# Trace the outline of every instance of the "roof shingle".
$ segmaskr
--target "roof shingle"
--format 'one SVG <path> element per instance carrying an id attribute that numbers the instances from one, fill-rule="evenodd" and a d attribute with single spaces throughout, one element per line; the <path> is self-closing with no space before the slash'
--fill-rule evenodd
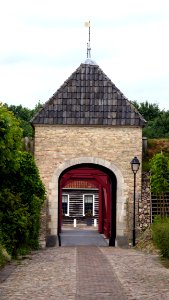
<path id="1" fill-rule="evenodd" d="M 77 70 L 72 74 L 56 92 L 44 105 L 43 107 L 35 116 L 31 121 L 33 125 L 40 124 L 48 124 L 53 125 L 57 124 L 74 125 L 109 125 L 136 126 L 144 126 L 146 121 L 144 119 L 129 101 L 111 81 L 97 65 L 81 64 Z"/>

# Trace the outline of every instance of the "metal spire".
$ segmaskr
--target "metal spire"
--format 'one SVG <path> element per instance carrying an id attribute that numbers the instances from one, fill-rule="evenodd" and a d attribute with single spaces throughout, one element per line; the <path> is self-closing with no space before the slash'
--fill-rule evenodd
<path id="1" fill-rule="evenodd" d="M 86 22 L 85 23 L 85 27 L 88 27 L 89 29 L 89 37 L 87 45 L 87 59 L 85 60 L 85 64 L 93 65 L 97 65 L 96 62 L 91 59 L 91 54 L 90 39 L 90 21 Z"/>
<path id="2" fill-rule="evenodd" d="M 85 27 L 88 27 L 89 29 L 89 37 L 87 45 L 87 60 L 89 58 L 90 60 L 91 56 L 91 52 L 90 41 L 90 21 L 86 22 L 85 23 Z"/>

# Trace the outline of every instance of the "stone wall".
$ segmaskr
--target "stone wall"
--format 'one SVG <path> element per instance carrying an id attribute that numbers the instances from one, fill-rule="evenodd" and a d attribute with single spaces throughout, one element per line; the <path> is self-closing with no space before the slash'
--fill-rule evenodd
<path id="1" fill-rule="evenodd" d="M 138 209 L 139 213 L 138 218 L 138 227 L 142 230 L 146 229 L 150 224 L 151 220 L 151 199 L 150 186 L 150 182 L 149 178 L 150 174 L 147 172 L 143 172 L 142 175 L 142 195 L 140 199 L 139 200 L 139 205 Z"/>
<path id="2" fill-rule="evenodd" d="M 35 159 L 40 172 L 41 177 L 46 187 L 48 196 L 48 225 L 48 233 L 52 235 L 57 235 L 58 199 L 58 180 L 61 173 L 67 167 L 80 163 L 94 163 L 102 165 L 112 170 L 116 176 L 117 180 L 117 233 L 120 235 L 125 235 L 129 236 L 129 232 L 131 232 L 132 209 L 133 197 L 133 174 L 131 170 L 130 162 L 134 156 L 137 156 L 140 161 L 142 160 L 142 129 L 139 127 L 115 127 L 75 126 L 59 126 L 39 125 L 35 127 Z M 137 175 L 137 188 L 136 195 L 138 199 L 141 194 L 141 167 Z"/>

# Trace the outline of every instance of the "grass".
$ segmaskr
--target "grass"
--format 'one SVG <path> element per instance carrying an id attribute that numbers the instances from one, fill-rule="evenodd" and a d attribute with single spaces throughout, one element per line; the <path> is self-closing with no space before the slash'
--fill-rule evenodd
<path id="1" fill-rule="evenodd" d="M 135 247 L 135 249 L 140 250 L 138 251 L 143 251 L 144 253 L 155 254 L 159 254 L 159 250 L 157 248 L 154 244 L 152 239 L 152 235 L 151 228 L 149 227 L 145 230 L 140 232 L 140 234 L 139 234 L 137 239 L 137 243 Z"/>
<path id="2" fill-rule="evenodd" d="M 151 254 L 155 254 L 159 255 L 159 260 L 162 265 L 166 268 L 169 269 L 169 259 L 164 258 L 160 256 L 160 252 L 154 244 L 152 238 L 152 234 L 151 229 L 149 226 L 147 229 L 141 232 L 140 233 L 137 239 L 137 243 L 135 247 L 135 249 L 141 251 L 145 253 Z"/>

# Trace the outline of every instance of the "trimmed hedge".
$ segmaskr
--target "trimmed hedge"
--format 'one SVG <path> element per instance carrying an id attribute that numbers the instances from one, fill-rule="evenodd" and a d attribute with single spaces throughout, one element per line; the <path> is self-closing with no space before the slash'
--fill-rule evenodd
<path id="1" fill-rule="evenodd" d="M 159 217 L 156 217 L 153 224 L 152 225 L 152 237 L 154 242 L 160 251 L 160 253 L 163 258 L 165 258 L 169 259 L 169 217 L 162 217 L 164 218 L 157 216 Z"/>

